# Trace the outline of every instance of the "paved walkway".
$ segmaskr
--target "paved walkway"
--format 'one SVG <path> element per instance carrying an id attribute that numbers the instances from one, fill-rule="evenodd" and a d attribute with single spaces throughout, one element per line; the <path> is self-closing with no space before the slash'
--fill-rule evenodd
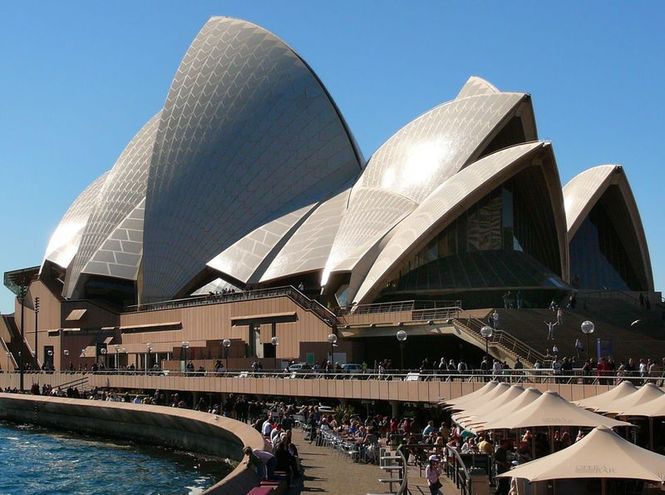
<path id="1" fill-rule="evenodd" d="M 409 464 L 408 474 L 409 490 L 412 495 L 430 495 L 430 490 L 424 475 L 424 470 L 422 470 L 422 477 L 420 468 L 417 466 Z M 440 478 L 442 485 L 441 492 L 447 495 L 453 495 L 459 493 L 459 489 L 457 489 L 454 482 L 449 479 L 443 474 Z"/>
<path id="2" fill-rule="evenodd" d="M 304 468 L 304 479 L 289 490 L 288 495 L 296 495 L 310 493 L 325 493 L 335 495 L 365 495 L 369 493 L 388 493 L 388 486 L 378 482 L 379 478 L 388 476 L 377 466 L 369 464 L 355 463 L 345 456 L 341 456 L 328 447 L 319 447 L 304 440 L 304 434 L 302 430 L 295 428 L 292 434 L 292 439 L 298 449 L 301 462 Z"/>

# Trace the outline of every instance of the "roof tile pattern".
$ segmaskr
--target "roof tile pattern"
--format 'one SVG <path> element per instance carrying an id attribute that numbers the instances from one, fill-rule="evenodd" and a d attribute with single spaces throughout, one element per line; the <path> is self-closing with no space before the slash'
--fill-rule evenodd
<path id="1" fill-rule="evenodd" d="M 142 200 L 114 230 L 110 236 L 106 239 L 85 266 L 84 273 L 101 275 L 136 281 L 143 253 L 143 230 L 145 207 L 145 200 Z"/>
<path id="2" fill-rule="evenodd" d="M 351 288 L 351 291 L 357 290 L 356 300 L 360 301 L 383 280 L 398 263 L 402 259 L 412 251 L 414 245 L 419 241 L 442 229 L 456 217 L 452 213 L 463 211 L 458 206 L 472 194 L 481 194 L 478 199 L 491 190 L 497 183 L 496 177 L 530 153 L 546 145 L 540 141 L 511 147 L 488 156 L 471 165 L 449 179 L 441 185 L 406 219 L 398 225 L 368 273 L 360 287 Z"/>
<path id="3" fill-rule="evenodd" d="M 353 188 L 349 205 L 343 218 L 323 275 L 325 281 L 331 272 L 351 270 L 373 245 L 431 193 L 435 188 L 460 170 L 480 152 L 483 144 L 520 103 L 526 95 L 519 93 L 498 93 L 481 95 L 458 99 L 436 107 L 408 124 L 391 137 L 371 158 L 363 174 Z M 366 221 L 371 216 L 371 231 L 367 230 Z"/>
<path id="4" fill-rule="evenodd" d="M 334 105 L 314 74 L 294 52 L 274 35 L 253 24 L 228 18 L 213 18 L 204 27 L 188 50 L 174 79 L 163 110 L 152 161 L 148 185 L 145 222 L 144 296 L 146 300 L 174 296 L 215 256 L 254 230 L 290 212 L 324 199 L 360 173 L 361 165 L 349 134 Z"/>
<path id="5" fill-rule="evenodd" d="M 109 170 L 96 179 L 77 197 L 65 214 L 50 238 L 45 254 L 45 259 L 54 263 L 64 268 L 68 268 L 78 250 L 85 227 L 92 212 L 97 203 L 99 194 L 109 174 Z"/>
<path id="6" fill-rule="evenodd" d="M 122 260 L 127 252 L 119 246 L 113 246 L 114 236 L 122 235 L 115 232 L 121 222 L 126 222 L 129 216 L 138 214 L 133 212 L 140 203 L 144 202 L 149 167 L 159 120 L 161 113 L 157 113 L 137 133 L 123 151 L 110 172 L 107 180 L 102 187 L 93 212 L 88 221 L 82 238 L 81 245 L 70 270 L 67 275 L 64 293 L 65 297 L 71 297 L 75 290 L 81 273 L 108 275 L 122 274 L 121 278 L 136 278 L 136 270 L 130 271 L 122 267 L 113 271 L 107 266 L 103 269 L 99 263 L 114 263 L 112 254 L 99 254 L 98 250 L 118 252 Z M 142 243 L 143 234 L 142 230 L 131 234 Z M 140 214 L 142 223 L 143 205 Z"/>
<path id="7" fill-rule="evenodd" d="M 208 263 L 209 266 L 244 283 L 250 282 L 254 283 L 259 280 L 251 280 L 261 264 L 276 247 L 287 240 L 289 235 L 304 217 L 313 209 L 315 205 L 308 205 L 263 225 L 238 241 L 221 253 Z"/>
<path id="8" fill-rule="evenodd" d="M 481 78 L 472 75 L 467 81 L 458 94 L 456 99 L 458 99 L 485 94 L 492 94 L 499 93 L 499 90 L 489 82 Z"/>
<path id="9" fill-rule="evenodd" d="M 328 258 L 330 250 L 341 221 L 342 213 L 346 207 L 351 189 L 347 189 L 319 205 L 295 232 L 272 262 L 261 278 L 262 282 L 323 269 Z"/>

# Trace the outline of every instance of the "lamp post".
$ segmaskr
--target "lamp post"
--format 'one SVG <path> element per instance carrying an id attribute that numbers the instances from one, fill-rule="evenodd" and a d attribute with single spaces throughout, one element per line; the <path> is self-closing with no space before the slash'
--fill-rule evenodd
<path id="1" fill-rule="evenodd" d="M 400 330 L 396 333 L 396 337 L 399 342 L 400 348 L 400 369 L 404 371 L 404 349 L 406 341 L 408 336 L 406 331 L 402 330 Z"/>
<path id="2" fill-rule="evenodd" d="M 181 344 L 183 357 L 184 365 L 184 370 L 186 374 L 187 372 L 187 350 L 189 347 L 189 342 L 184 340 Z"/>
<path id="3" fill-rule="evenodd" d="M 34 327 L 35 335 L 35 345 L 34 349 L 35 355 L 35 360 L 36 368 L 38 365 L 38 317 L 40 306 L 40 298 L 35 296 L 34 303 L 35 323 Z"/>
<path id="4" fill-rule="evenodd" d="M 19 288 L 19 292 L 18 296 L 21 306 L 21 337 L 20 350 L 25 346 L 24 329 L 24 315 L 25 297 L 27 292 L 27 288 L 23 279 Z M 20 383 L 20 391 L 23 392 L 24 390 L 24 353 L 19 350 Z"/>
<path id="5" fill-rule="evenodd" d="M 120 346 L 119 344 L 115 344 L 114 346 L 115 352 L 115 367 L 116 371 L 118 370 L 119 366 L 118 353 L 119 355 Z"/>
<path id="6" fill-rule="evenodd" d="M 274 369 L 277 370 L 277 347 L 279 344 L 279 339 L 276 335 L 271 338 L 271 344 L 273 345 L 275 354 L 274 357 Z"/>
<path id="7" fill-rule="evenodd" d="M 486 325 L 481 328 L 480 332 L 481 336 L 485 338 L 486 348 L 486 355 L 489 356 L 488 343 L 493 334 L 493 328 L 487 325 Z"/>
<path id="8" fill-rule="evenodd" d="M 150 342 L 146 344 L 145 361 L 145 373 L 147 376 L 148 372 L 149 360 L 150 353 L 151 353 L 153 349 Z"/>
<path id="9" fill-rule="evenodd" d="M 594 333 L 595 327 L 594 322 L 587 320 L 583 322 L 580 326 L 582 333 L 586 335 L 586 342 L 587 348 L 586 346 L 587 362 L 590 356 L 590 334 Z"/>
<path id="10" fill-rule="evenodd" d="M 106 356 L 107 358 L 107 352 L 108 352 L 106 348 L 102 348 L 101 347 L 100 352 L 102 356 L 102 360 L 104 367 L 105 371 L 107 367 L 107 361 Z"/>
<path id="11" fill-rule="evenodd" d="M 226 370 L 228 373 L 229 369 L 228 364 L 229 354 L 229 350 L 231 346 L 231 340 L 229 339 L 224 339 L 222 342 L 223 348 L 224 346 L 224 350 L 226 365 Z"/>
<path id="12" fill-rule="evenodd" d="M 330 364 L 331 372 L 334 372 L 334 347 L 337 341 L 337 337 L 338 336 L 333 333 L 332 333 L 328 335 L 327 339 L 330 344 L 330 353 L 331 357 L 330 360 Z"/>

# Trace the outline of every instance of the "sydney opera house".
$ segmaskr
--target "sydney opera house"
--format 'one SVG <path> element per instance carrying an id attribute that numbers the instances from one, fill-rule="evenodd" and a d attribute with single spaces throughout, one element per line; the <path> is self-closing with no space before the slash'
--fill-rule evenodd
<path id="1" fill-rule="evenodd" d="M 332 333 L 340 337 L 333 352 L 346 360 L 377 359 L 366 352 L 372 337 L 392 337 L 397 326 L 415 335 L 427 335 L 427 327 L 454 328 L 456 312 L 496 307 L 546 308 L 551 300 L 563 301 L 579 291 L 620 291 L 625 294 L 652 294 L 654 290 L 648 247 L 636 203 L 623 168 L 612 163 L 583 170 L 562 188 L 552 143 L 540 140 L 530 94 L 501 91 L 485 80 L 471 76 L 456 96 L 407 123 L 368 158 L 364 158 L 334 100 L 306 62 L 274 34 L 246 21 L 221 17 L 210 19 L 191 44 L 174 77 L 162 108 L 143 125 L 106 173 L 97 178 L 75 199 L 50 238 L 41 265 L 5 273 L 5 285 L 18 294 L 15 315 L 3 317 L 2 337 L 10 351 L 19 328 L 25 331 L 24 347 L 39 363 L 61 368 L 104 359 L 111 364 L 145 366 L 229 358 L 240 367 L 255 359 L 319 361 L 328 355 Z M 418 310 L 431 312 L 419 319 L 414 316 Z"/>

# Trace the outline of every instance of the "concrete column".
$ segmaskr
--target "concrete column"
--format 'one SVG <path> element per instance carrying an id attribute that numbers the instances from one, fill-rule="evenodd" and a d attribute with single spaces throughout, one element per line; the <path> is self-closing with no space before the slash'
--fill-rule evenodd
<path id="1" fill-rule="evenodd" d="M 391 416 L 399 419 L 400 409 L 400 402 L 395 400 L 391 400 L 393 401 L 390 401 L 391 411 Z"/>

